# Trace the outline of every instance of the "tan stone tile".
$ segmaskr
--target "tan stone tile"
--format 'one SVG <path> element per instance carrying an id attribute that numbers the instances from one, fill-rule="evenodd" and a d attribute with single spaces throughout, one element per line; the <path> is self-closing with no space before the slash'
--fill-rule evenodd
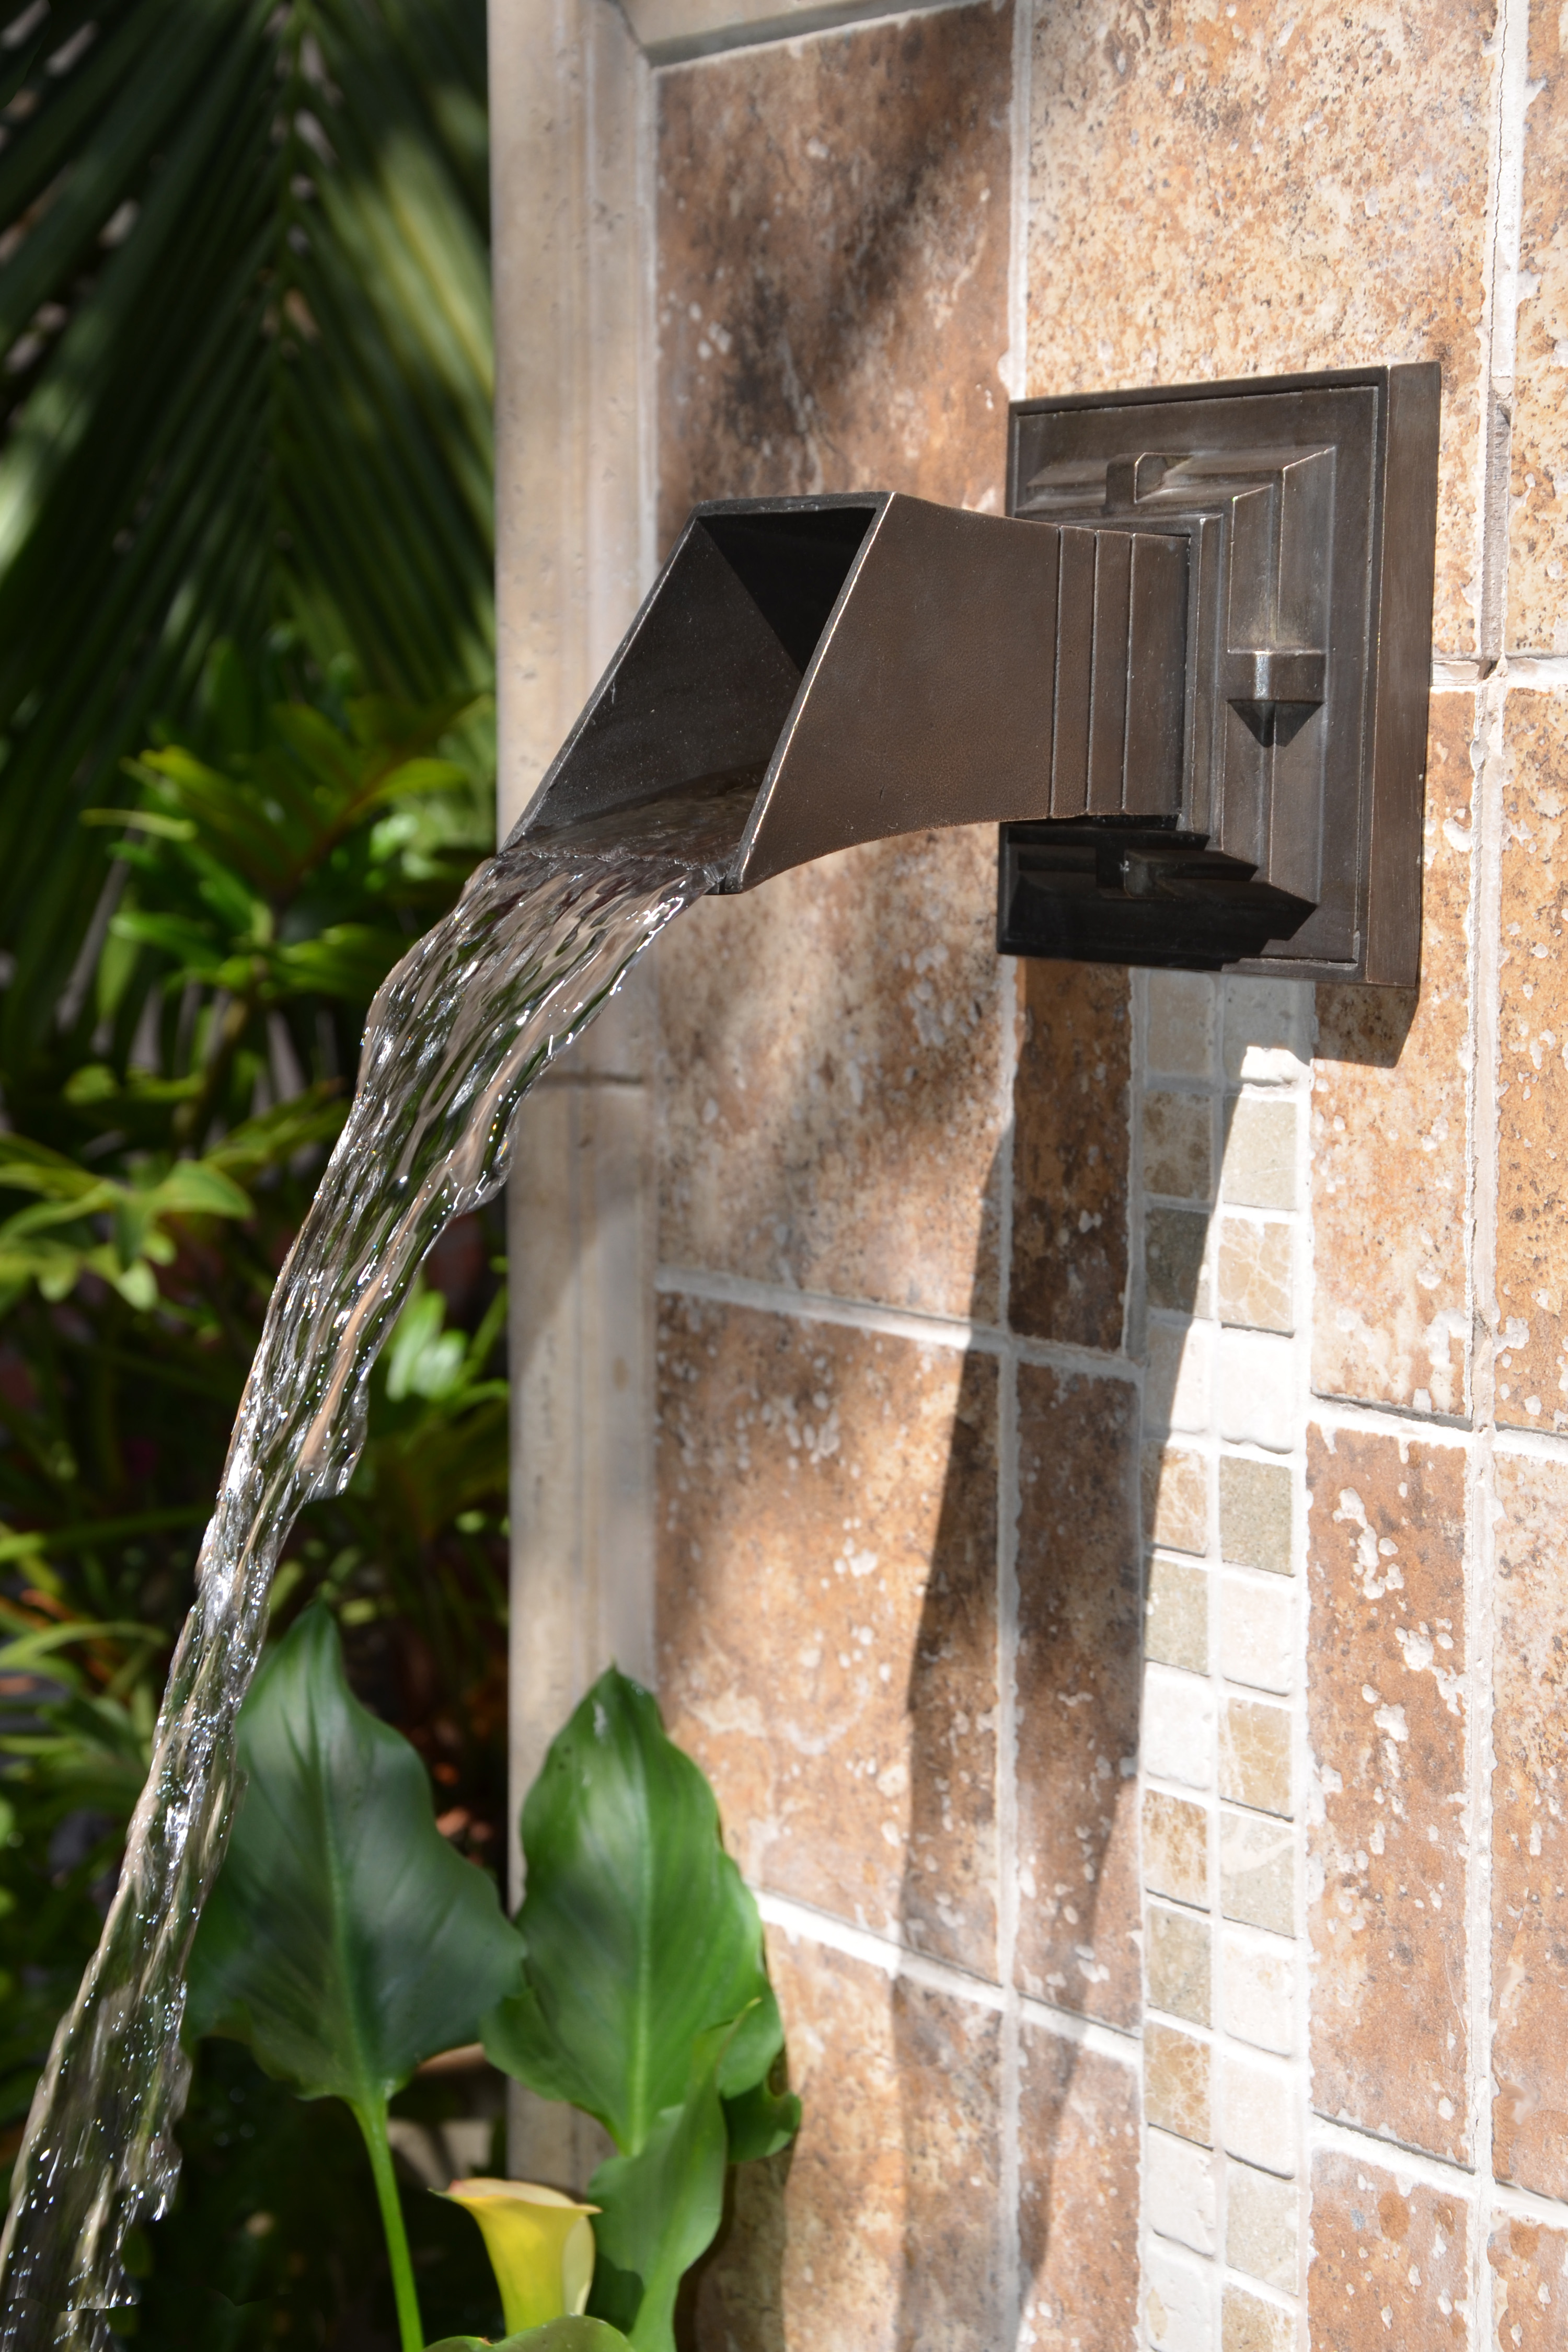
<path id="1" fill-rule="evenodd" d="M 1231 2158 L 1226 2168 L 1226 2259 L 1230 2267 L 1287 2294 L 1294 2291 L 1297 2283 L 1299 2190 L 1295 2185 Z"/>
<path id="2" fill-rule="evenodd" d="M 1145 1919 L 1148 1997 L 1151 2006 L 1195 2023 L 1208 2025 L 1212 2021 L 1210 1929 L 1206 1919 L 1150 1904 Z"/>
<path id="3" fill-rule="evenodd" d="M 1222 2352 L 1291 2352 L 1297 2339 L 1294 2314 L 1237 2287 L 1226 2285 L 1222 2313 Z"/>
<path id="4" fill-rule="evenodd" d="M 1208 1287 L 1203 1266 L 1209 1221 L 1202 1212 L 1151 1207 L 1145 1213 L 1145 1260 L 1147 1306 L 1205 1318 L 1209 1314 Z"/>
<path id="5" fill-rule="evenodd" d="M 1151 1073 L 1203 1079 L 1212 1077 L 1215 1068 L 1217 985 L 1208 974 L 1156 970 L 1148 972 L 1147 987 L 1146 1066 Z"/>
<path id="6" fill-rule="evenodd" d="M 1294 1084 L 1309 1076 L 1315 1015 L 1314 992 L 1309 983 L 1249 975 L 1228 975 L 1223 984 L 1224 1075 L 1233 1087 L 1242 1083 Z"/>
<path id="7" fill-rule="evenodd" d="M 1003 483 L 1006 394 L 998 370 L 1009 343 L 1011 10 L 977 6 L 745 50 L 658 75 L 660 420 L 663 531 L 666 541 L 696 499 L 882 487 L 999 511 Z"/>
<path id="8" fill-rule="evenodd" d="M 1267 1816 L 1222 1810 L 1218 1832 L 1221 1913 L 1225 1918 L 1286 1936 L 1295 1933 L 1295 1831 L 1290 1823 Z"/>
<path id="9" fill-rule="evenodd" d="M 1025 2022 L 1020 2034 L 1019 2234 L 1025 2304 L 1018 2343 L 1081 2347 L 1085 2352 L 1115 2352 L 1131 2342 L 1137 2299 L 1138 2164 L 1137 2082 L 1134 2071 Z M 1011 2327 L 998 2342 L 1014 2341 Z"/>
<path id="10" fill-rule="evenodd" d="M 1218 1310 L 1221 1321 L 1232 1325 L 1282 1333 L 1293 1331 L 1293 1236 L 1291 1227 L 1283 1223 L 1229 1217 L 1222 1220 L 1218 1257 Z"/>
<path id="11" fill-rule="evenodd" d="M 1127 1200 L 1130 1024 L 1126 971 L 1120 968 L 1023 960 L 1019 968 L 1024 1034 L 1014 1093 L 1012 1326 L 1032 1336 L 1114 1352 L 1122 1345 L 1128 1264 Z"/>
<path id="12" fill-rule="evenodd" d="M 1144 2084 L 1145 2120 L 1203 2146 L 1211 2145 L 1210 2098 L 1210 2053 L 1208 2045 L 1174 2028 L 1149 2020 L 1144 2029 Z"/>
<path id="13" fill-rule="evenodd" d="M 1227 2032 L 1235 2039 L 1283 2056 L 1292 2053 L 1296 2041 L 1294 2012 L 1296 2002 L 1297 1953 L 1293 1943 L 1265 1941 L 1242 1929 L 1227 1929 L 1222 1939 L 1223 2021 Z"/>
<path id="14" fill-rule="evenodd" d="M 1219 1581 L 1219 1668 L 1225 1679 L 1283 1696 L 1292 1688 L 1295 1678 L 1294 1604 L 1291 1586 L 1277 1581 L 1261 1582 L 1256 1573 L 1224 1571 Z"/>
<path id="15" fill-rule="evenodd" d="M 1293 2177 L 1299 2164 L 1298 2086 L 1291 2073 L 1245 2055 L 1226 2052 L 1221 2063 L 1224 2146 L 1228 2155 L 1281 2176 Z"/>
<path id="16" fill-rule="evenodd" d="M 1180 1200 L 1207 1201 L 1211 1192 L 1212 1105 L 1207 1094 L 1147 1092 L 1143 1102 L 1144 1174 L 1146 1190 Z"/>
<path id="17" fill-rule="evenodd" d="M 1141 1472 L 1145 1532 L 1151 1539 L 1177 1550 L 1201 1554 L 1208 1544 L 1208 1468 L 1203 1456 L 1176 1446 L 1154 1444 L 1144 1448 Z"/>
<path id="18" fill-rule="evenodd" d="M 1313 1385 L 1319 1391 L 1457 1414 L 1468 1409 L 1467 1165 L 1469 1146 L 1470 835 L 1472 697 L 1445 693 L 1431 699 L 1425 812 L 1422 972 L 1419 994 L 1375 989 L 1322 987 L 1312 1117 L 1314 1242 Z"/>
<path id="19" fill-rule="evenodd" d="M 1029 388 L 1062 393 L 1436 356 L 1445 366 L 1437 644 L 1460 652 L 1472 649 L 1477 332 L 1481 315 L 1493 13 L 1489 0 L 1426 0 L 1385 34 L 1359 14 L 1323 5 L 1291 16 L 1244 0 L 1235 18 L 1200 0 L 1175 0 L 1153 13 L 1069 0 L 1040 12 L 1035 47 Z"/>
<path id="20" fill-rule="evenodd" d="M 1315 1954 L 1310 2034 L 1319 2109 L 1448 2158 L 1467 2158 L 1466 1778 L 1465 1459 L 1460 1450 L 1343 1429 L 1331 1437 L 1309 1430 L 1310 1549 L 1308 1737 L 1323 1790 L 1322 1816 L 1308 1832 L 1322 1889 L 1309 1907 Z"/>
<path id="21" fill-rule="evenodd" d="M 1568 846 L 1563 821 L 1568 790 L 1568 705 L 1547 694 L 1512 693 L 1506 705 L 1508 764 L 1502 872 L 1499 1087 L 1497 1418 L 1515 1425 L 1559 1430 L 1568 1427 L 1568 1301 L 1562 1236 L 1568 1206 L 1562 1144 L 1568 1121 L 1568 1068 L 1563 1051 L 1568 1030 L 1568 981 L 1564 977 L 1564 909 L 1568 896 Z"/>
<path id="22" fill-rule="evenodd" d="M 1214 2156 L 1210 2150 L 1161 2130 L 1151 2128 L 1145 2137 L 1143 2190 L 1145 2215 L 1152 2233 L 1208 2257 L 1216 2252 L 1218 2207 Z"/>
<path id="23" fill-rule="evenodd" d="M 1558 2199 L 1568 2196 L 1568 1834 L 1561 1796 L 1568 1772 L 1568 1471 L 1561 1463 L 1524 1461 L 1500 1453 L 1496 1461 L 1494 1690 L 1492 1779 L 1493 2155 L 1498 2176 Z"/>
<path id="24" fill-rule="evenodd" d="M 1535 86 L 1525 119 L 1520 288 L 1511 410 L 1508 647 L 1549 653 L 1568 653 L 1568 606 L 1562 583 L 1568 557 L 1568 428 L 1563 395 L 1563 358 L 1568 330 L 1568 26 L 1557 10 L 1541 6 L 1531 11 L 1529 75 Z"/>
<path id="25" fill-rule="evenodd" d="M 1149 1891 L 1207 1908 L 1208 1898 L 1207 1850 L 1207 1815 L 1204 1806 L 1157 1790 L 1145 1790 L 1143 1800 L 1142 1832 L 1144 1882 Z"/>
<path id="26" fill-rule="evenodd" d="M 1491 2271 L 1495 2341 L 1500 2352 L 1561 2352 L 1568 2305 L 1568 2233 L 1518 2218 L 1501 2220 L 1494 2226 L 1487 2250 Z"/>
<path id="27" fill-rule="evenodd" d="M 997 2300 L 998 2097 L 998 2024 L 994 2013 L 886 1977 L 844 1956 L 770 1935 L 769 1965 L 787 2024 L 791 2085 L 801 2094 L 806 2119 L 792 2155 L 760 2182 L 752 2166 L 736 2175 L 737 2211 L 697 2286 L 697 2341 L 709 2352 L 737 2343 L 759 2348 L 807 2344 L 828 2352 L 907 2352 L 915 2344 L 946 2352 L 989 2352 L 1002 2332 Z"/>
<path id="28" fill-rule="evenodd" d="M 1155 1553 L 1149 1563 L 1145 1603 L 1145 1654 L 1146 1658 L 1202 1675 L 1207 1672 L 1208 1570 Z"/>
<path id="29" fill-rule="evenodd" d="M 660 944 L 660 1255 L 664 1264 L 704 1266 L 800 1288 L 996 1321 L 998 1313 L 997 1157 L 1004 1133 L 1002 971 L 991 933 L 995 828 L 917 836 L 849 851 L 738 897 L 708 899 Z"/>
<path id="30" fill-rule="evenodd" d="M 1239 1566 L 1249 1566 L 1288 1576 L 1293 1572 L 1293 1495 L 1291 1471 L 1284 1466 L 1236 1456 L 1222 1456 L 1218 1465 L 1219 1524 L 1220 1549 L 1225 1561 Z"/>
<path id="31" fill-rule="evenodd" d="M 1221 1797 L 1251 1809 L 1286 1817 L 1292 1815 L 1291 1747 L 1291 1716 L 1287 1707 L 1232 1697 L 1223 1701 L 1219 1727 L 1219 1790 Z"/>
<path id="32" fill-rule="evenodd" d="M 1211 1379 L 1214 1354 L 1212 1328 L 1205 1324 L 1187 1321 L 1178 1324 L 1151 1322 L 1145 1338 L 1145 1429 L 1202 1432 L 1208 1427 L 1211 1415 Z"/>
<path id="33" fill-rule="evenodd" d="M 1226 1106 L 1220 1186 L 1222 1198 L 1228 1205 L 1288 1211 L 1297 1204 L 1296 1144 L 1298 1118 L 1295 1102 L 1288 1097 L 1246 1095 L 1228 1097 Z"/>
<path id="34" fill-rule="evenodd" d="M 1017 1938 L 1017 1982 L 1025 1990 L 1120 2024 L 1134 2024 L 1141 2001 L 1134 1759 L 1139 1739 L 1141 1580 L 1135 1493 L 1137 1395 L 1129 1384 L 1022 1366 L 1018 1376 L 1019 1468 L 1017 1800 L 1019 1853 L 1027 1875 Z"/>
<path id="35" fill-rule="evenodd" d="M 661 1693 L 670 1729 L 713 1777 L 732 1848 L 752 1879 L 986 1972 L 994 1965 L 996 1381 L 993 1363 L 884 1337 L 672 1297 L 661 1301 L 658 1467 L 661 1510 L 658 1617 Z"/>
<path id="36" fill-rule="evenodd" d="M 1312 2166 L 1311 2226 L 1314 2255 L 1307 2276 L 1311 2342 L 1341 2352 L 1386 2352 L 1389 2346 L 1436 2352 L 1442 2347 L 1469 2347 L 1468 2270 L 1469 2212 L 1461 2196 L 1414 2183 L 1403 2191 L 1394 2173 L 1363 2158 L 1320 2152 Z"/>

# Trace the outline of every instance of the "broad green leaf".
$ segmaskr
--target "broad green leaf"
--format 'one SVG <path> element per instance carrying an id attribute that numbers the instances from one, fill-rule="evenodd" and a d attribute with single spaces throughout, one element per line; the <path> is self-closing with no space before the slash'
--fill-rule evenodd
<path id="1" fill-rule="evenodd" d="M 675 2352 L 673 2315 L 682 2276 L 712 2242 L 721 2221 L 728 2142 L 717 2080 L 726 2050 L 736 2036 L 733 2024 L 701 2032 L 694 2042 L 685 2098 L 661 2112 L 639 2153 L 612 2158 L 597 2168 L 588 2196 L 601 2210 L 593 2228 L 599 2256 L 590 2299 L 597 2314 L 625 2328 L 635 2352 Z"/>
<path id="2" fill-rule="evenodd" d="M 194 1939 L 190 1973 L 189 2032 L 225 2033 L 248 2043 L 264 2067 L 308 2098 L 336 2094 L 364 2115 L 406 2082 L 423 2057 L 476 2039 L 478 2019 L 517 1975 L 519 1948 L 486 1876 L 459 1857 L 436 1829 L 425 1767 L 405 1740 L 366 1711 L 348 1690 L 334 1620 L 319 1607 L 308 1609 L 262 1668 L 240 1717 L 239 1758 L 246 1780 L 223 1868 Z"/>
<path id="3" fill-rule="evenodd" d="M 629 2341 L 622 2332 L 596 2317 L 566 2316 L 508 2336 L 492 2346 L 476 2336 L 447 2338 L 427 2348 L 429 2352 L 624 2352 Z"/>
<path id="4" fill-rule="evenodd" d="M 642 2151 L 663 2112 L 685 2102 L 696 2035 L 740 2018 L 718 2063 L 718 2091 L 736 2099 L 766 2079 L 783 2041 L 763 1958 L 761 1924 L 752 1897 L 721 1843 L 716 1802 L 701 1769 L 665 1736 L 653 1696 L 612 1668 L 594 1685 L 553 1744 L 522 1811 L 528 1890 L 518 1918 L 527 1953 L 523 1983 L 485 2022 L 486 2046 L 494 2062 L 549 2098 L 565 2098 L 599 2118 L 626 2157 Z"/>

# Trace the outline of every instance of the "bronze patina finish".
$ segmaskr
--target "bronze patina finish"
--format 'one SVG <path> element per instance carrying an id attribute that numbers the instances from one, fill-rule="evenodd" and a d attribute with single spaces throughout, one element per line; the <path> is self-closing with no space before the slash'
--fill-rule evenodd
<path id="1" fill-rule="evenodd" d="M 1019 404 L 1010 413 L 1009 516 L 987 517 L 888 492 L 700 505 L 518 828 L 529 833 L 722 782 L 754 791 L 751 814 L 724 887 L 739 891 L 836 848 L 924 828 L 992 820 L 1002 824 L 998 946 L 1015 953 L 1414 984 L 1418 950 L 1421 822 L 1436 505 L 1438 370 L 1426 364 Z"/>

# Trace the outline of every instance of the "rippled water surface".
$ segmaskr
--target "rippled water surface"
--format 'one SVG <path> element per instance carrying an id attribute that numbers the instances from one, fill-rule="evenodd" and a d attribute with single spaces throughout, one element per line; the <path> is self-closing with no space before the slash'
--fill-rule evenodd
<path id="1" fill-rule="evenodd" d="M 131 1824 L 123 1867 L 97 1953 L 60 2027 L 29 2118 L 0 2259 L 0 2343 L 108 2352 L 107 2311 L 131 2299 L 120 2256 L 128 2228 L 165 2210 L 179 2168 L 174 2132 L 188 2079 L 181 2042 L 184 1958 L 220 1858 L 233 1789 L 235 1721 L 265 1635 L 268 1591 L 281 1548 L 300 1507 L 345 1485 L 363 1442 L 368 1374 L 424 1255 L 451 1218 L 477 1207 L 505 1181 L 511 1118 L 528 1087 L 596 1013 L 637 956 L 674 916 L 714 886 L 738 839 L 753 798 L 754 780 L 716 781 L 686 800 L 509 845 L 476 872 L 459 904 L 393 970 L 371 1009 L 355 1103 L 270 1302 L 198 1565 L 198 1593 L 174 1656 L 156 1733 L 152 1769 Z"/>

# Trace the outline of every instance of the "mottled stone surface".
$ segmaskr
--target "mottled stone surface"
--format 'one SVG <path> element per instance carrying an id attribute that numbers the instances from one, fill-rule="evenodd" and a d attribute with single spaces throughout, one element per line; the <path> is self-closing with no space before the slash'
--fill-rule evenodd
<path id="1" fill-rule="evenodd" d="M 1291 1210 L 1297 1205 L 1297 1106 L 1290 1097 L 1247 1095 L 1230 1097 L 1225 1105 L 1221 1177 L 1221 1195 L 1228 1204 L 1261 1209 Z"/>
<path id="2" fill-rule="evenodd" d="M 802 2094 L 806 2120 L 791 2157 L 766 2168 L 745 2167 L 737 2178 L 737 2206 L 726 2242 L 705 2267 L 698 2293 L 699 2341 L 719 2352 L 781 2352 L 800 2345 L 846 2352 L 990 2352 L 1000 2338 L 998 2252 L 998 2021 L 995 2013 L 882 1975 L 842 1955 L 769 1936 L 769 1966 L 789 2025 L 791 2084 Z"/>
<path id="3" fill-rule="evenodd" d="M 1289 1936 L 1296 1933 L 1295 1832 L 1291 1824 L 1281 1820 L 1225 1808 L 1218 1818 L 1218 1850 L 1221 1912 L 1226 1919 Z"/>
<path id="4" fill-rule="evenodd" d="M 1218 1724 L 1219 1794 L 1235 1803 L 1285 1818 L 1293 1814 L 1291 1750 L 1291 1715 L 1287 1708 L 1260 1701 L 1228 1696 L 1223 1703 Z"/>
<path id="5" fill-rule="evenodd" d="M 1563 583 L 1568 559 L 1568 418 L 1564 404 L 1564 352 L 1568 341 L 1568 26 L 1560 10 L 1540 5 L 1530 11 L 1529 77 L 1537 86 L 1525 119 L 1520 293 L 1512 401 L 1510 556 L 1507 641 L 1510 649 L 1568 653 L 1568 606 Z"/>
<path id="6" fill-rule="evenodd" d="M 982 5 L 751 50 L 667 72 L 659 77 L 659 302 L 662 529 L 665 543 L 697 499 L 884 488 L 1000 511 L 1007 396 L 998 369 L 1007 348 L 1012 14 Z"/>
<path id="7" fill-rule="evenodd" d="M 1300 2191 L 1295 2184 L 1233 2160 L 1226 2168 L 1226 2256 L 1230 2266 L 1286 2294 L 1295 2291 L 1298 2268 L 1297 2231 Z"/>
<path id="8" fill-rule="evenodd" d="M 1146 2121 L 1201 2145 L 1211 2144 L 1211 2066 L 1209 2044 L 1156 2021 L 1147 2021 L 1144 2030 L 1144 2066 L 1145 2113 Z"/>
<path id="9" fill-rule="evenodd" d="M 669 1297 L 661 1315 L 659 1466 L 662 1509 L 658 1608 L 661 1693 L 670 1730 L 714 1779 L 732 1849 L 753 1879 L 988 1973 L 994 1967 L 996 1380 L 993 1361 L 838 1328 Z"/>
<path id="10" fill-rule="evenodd" d="M 1502 2220 L 1494 2226 L 1487 2250 L 1491 2271 L 1495 2341 L 1500 2352 L 1561 2352 L 1568 2325 L 1568 2232 L 1544 2227 L 1535 2221 L 1515 2218 Z"/>
<path id="11" fill-rule="evenodd" d="M 1218 1259 L 1218 1313 L 1222 1323 L 1283 1333 L 1293 1330 L 1293 1237 L 1291 1227 L 1282 1222 L 1227 1217 L 1221 1223 Z"/>
<path id="12" fill-rule="evenodd" d="M 1561 1430 L 1568 1426 L 1568 1267 L 1562 1243 L 1568 1209 L 1564 1128 L 1568 1121 L 1568 980 L 1564 980 L 1568 866 L 1568 703 L 1554 696 L 1513 692 L 1506 708 L 1508 758 L 1502 875 L 1499 1095 L 1497 1418 L 1519 1426 Z"/>
<path id="13" fill-rule="evenodd" d="M 1207 1814 L 1201 1804 L 1152 1788 L 1145 1792 L 1143 1805 L 1143 1855 L 1145 1884 L 1149 1890 L 1193 1906 L 1207 1906 L 1208 1895 Z"/>
<path id="14" fill-rule="evenodd" d="M 1019 2344 L 1080 2348 L 1078 2352 L 1125 2352 L 1132 2340 L 1137 2298 L 1138 2126 L 1137 2083 L 1134 2071 L 1025 2022 L 1020 2035 L 1019 2173 L 1019 2231 L 1025 2304 Z"/>
<path id="15" fill-rule="evenodd" d="M 1152 1444 L 1143 1450 L 1141 1478 L 1145 1534 L 1175 1550 L 1199 1553 L 1207 1551 L 1208 1540 L 1208 1466 L 1202 1455 L 1180 1446 Z"/>
<path id="16" fill-rule="evenodd" d="M 1027 961 L 1019 965 L 1024 1027 L 1015 1091 L 1013 1225 L 1010 1322 L 1028 1335 L 1110 1351 L 1122 1345 L 1127 1271 L 1128 1095 L 1130 1028 L 1126 972 L 1120 968 Z"/>
<path id="17" fill-rule="evenodd" d="M 1130 1776 L 1138 1743 L 1140 1577 L 1135 1501 L 1136 1392 L 1127 1384 L 1021 1366 L 1019 1376 L 1019 1441 L 1018 1829 L 1021 1895 L 1016 1952 L 1020 1989 L 1120 2024 L 1135 2023 L 1140 2001 L 1134 1783 Z"/>
<path id="18" fill-rule="evenodd" d="M 1194 1563 L 1168 1558 L 1157 1552 L 1150 1559 L 1147 1572 L 1145 1630 L 1145 1657 L 1202 1675 L 1208 1671 L 1208 1570 Z"/>
<path id="19" fill-rule="evenodd" d="M 1371 2161 L 1323 2151 L 1312 2168 L 1311 2224 L 1314 2256 L 1307 2277 L 1312 2344 L 1338 2352 L 1387 2352 L 1390 2347 L 1433 2352 L 1448 2346 L 1469 2347 L 1467 2210 L 1459 2197 L 1416 2183 L 1402 2190 L 1394 2174 Z"/>
<path id="20" fill-rule="evenodd" d="M 1203 1269 L 1209 1222 L 1202 1212 L 1152 1207 L 1145 1215 L 1145 1260 L 1147 1303 L 1152 1307 L 1204 1317 L 1208 1311 L 1208 1297 Z"/>
<path id="21" fill-rule="evenodd" d="M 1499 1454 L 1496 1464 L 1494 1680 L 1492 1810 L 1494 2166 L 1499 2176 L 1558 2199 L 1568 2197 L 1568 1833 L 1563 1797 L 1568 1782 L 1568 1465 Z"/>
<path id="22" fill-rule="evenodd" d="M 1173 2016 L 1207 2026 L 1212 2021 L 1210 1929 L 1206 1919 L 1151 1903 L 1145 1916 L 1147 1992 L 1151 2005 Z"/>
<path id="23" fill-rule="evenodd" d="M 1315 1955 L 1311 2032 L 1314 2104 L 1323 2111 L 1443 2157 L 1465 2158 L 1467 2031 L 1465 1794 L 1466 1787 L 1465 1460 L 1461 1451 L 1368 1433 L 1309 1432 L 1310 1543 L 1309 1736 L 1322 1793 L 1322 1817 L 1308 1832 L 1322 1886 L 1310 1908 Z"/>
<path id="24" fill-rule="evenodd" d="M 1040 11 L 1035 42 L 1029 383 L 1031 394 L 1063 393 L 1412 358 L 1439 358 L 1445 370 L 1437 644 L 1458 651 L 1473 646 L 1474 467 L 1491 63 L 1484 49 L 1494 26 L 1490 0 L 1429 0 L 1388 18 L 1323 5 L 1287 14 L 1249 3 L 1232 16 L 1200 0 L 1166 0 L 1155 9 L 1069 0 Z"/>
<path id="25" fill-rule="evenodd" d="M 1004 1017 L 1011 1018 L 993 940 L 995 829 L 968 829 L 856 849 L 782 877 L 753 894 L 707 900 L 660 943 L 660 1253 L 664 1263 L 710 1268 L 793 1286 L 991 1321 L 998 1319 L 997 1159 L 1008 1113 L 1002 1085 Z"/>
<path id="26" fill-rule="evenodd" d="M 1222 1557 L 1228 1562 L 1289 1576 L 1293 1571 L 1293 1494 L 1289 1468 L 1228 1454 L 1218 1464 L 1219 1539 Z"/>
<path id="27" fill-rule="evenodd" d="M 1221 2352 L 1291 2352 L 1296 2334 L 1292 2314 L 1239 2287 L 1226 2286 L 1222 2312 Z"/>
<path id="28" fill-rule="evenodd" d="M 1149 1091 L 1143 1099 L 1144 1176 L 1148 1192 L 1182 1200 L 1207 1201 L 1212 1183 L 1212 1114 L 1210 1098 L 1203 1093 Z"/>
<path id="29" fill-rule="evenodd" d="M 1470 809 L 1473 698 L 1445 693 L 1432 698 L 1424 831 L 1422 973 L 1418 1000 L 1403 992 L 1327 987 L 1319 990 L 1319 1034 L 1312 1097 L 1312 1197 L 1315 1276 L 1312 1380 L 1318 1391 L 1458 1415 L 1467 1408 L 1467 1158 L 1469 1148 Z"/>

